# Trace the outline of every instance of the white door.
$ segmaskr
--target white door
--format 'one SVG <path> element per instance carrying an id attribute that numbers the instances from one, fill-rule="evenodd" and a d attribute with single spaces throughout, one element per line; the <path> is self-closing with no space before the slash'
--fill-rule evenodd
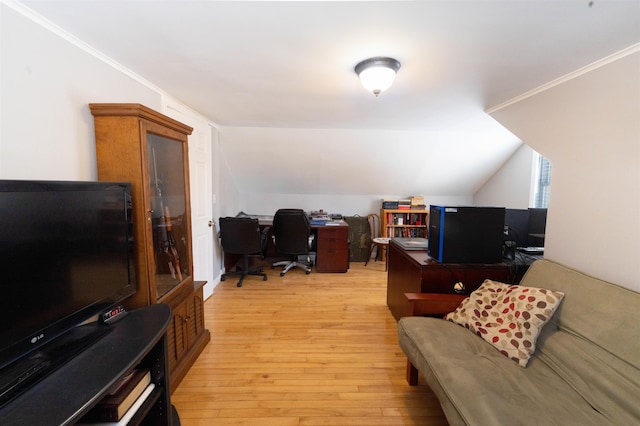
<path id="1" fill-rule="evenodd" d="M 168 103 L 164 107 L 165 114 L 181 122 L 194 128 L 193 132 L 189 137 L 188 143 L 189 151 L 189 164 L 192 230 L 192 245 L 194 270 L 193 275 L 195 281 L 208 281 L 204 291 L 205 298 L 211 295 L 214 284 L 214 263 L 213 242 L 214 234 L 213 230 L 212 197 L 212 155 L 211 130 L 210 126 L 194 113 L 178 104 Z"/>

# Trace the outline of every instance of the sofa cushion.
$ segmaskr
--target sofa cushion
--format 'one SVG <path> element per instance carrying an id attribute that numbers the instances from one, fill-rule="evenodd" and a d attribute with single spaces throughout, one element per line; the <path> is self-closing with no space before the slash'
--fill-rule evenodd
<path id="1" fill-rule="evenodd" d="M 399 344 L 411 363 L 418 369 L 438 398 L 450 425 L 509 425 L 600 425 L 615 424 L 594 411 L 592 406 L 552 369 L 533 355 L 527 368 L 523 368 L 501 354 L 480 337 L 451 322 L 436 318 L 416 317 L 403 317 L 398 324 Z"/>
<path id="2" fill-rule="evenodd" d="M 564 292 L 565 296 L 560 306 L 539 337 L 536 352 L 533 359 L 545 363 L 566 382 L 605 419 L 611 424 L 640 424 L 640 406 L 637 395 L 640 395 L 640 340 L 639 336 L 640 312 L 640 293 L 595 278 L 548 260 L 536 261 L 529 269 L 522 281 L 522 285 L 545 286 Z"/>
<path id="3" fill-rule="evenodd" d="M 537 338 L 542 328 L 549 320 L 557 308 L 564 295 L 563 293 L 540 288 L 510 285 L 486 279 L 483 284 L 466 299 L 460 305 L 456 310 L 446 315 L 445 319 L 463 326 L 475 333 L 494 346 L 500 353 L 517 362 L 521 367 L 526 367 L 530 357 L 535 351 Z"/>

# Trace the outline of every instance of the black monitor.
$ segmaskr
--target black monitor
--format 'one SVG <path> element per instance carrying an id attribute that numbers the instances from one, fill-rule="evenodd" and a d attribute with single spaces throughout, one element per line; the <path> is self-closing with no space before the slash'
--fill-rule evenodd
<path id="1" fill-rule="evenodd" d="M 546 226 L 547 210 L 546 208 L 529 208 L 529 221 L 528 244 L 529 246 L 544 247 Z"/>
<path id="2" fill-rule="evenodd" d="M 505 217 L 505 208 L 501 207 L 435 206 L 430 206 L 429 225 L 428 248 L 429 255 L 442 263 L 500 263 L 502 259 L 502 253 Z"/>
<path id="3" fill-rule="evenodd" d="M 529 246 L 529 227 L 530 215 L 528 209 L 505 209 L 505 241 L 513 241 L 517 247 L 524 247 Z"/>
<path id="4" fill-rule="evenodd" d="M 506 209 L 505 214 L 505 241 L 514 241 L 517 247 L 544 247 L 546 224 L 547 208 L 530 208 L 528 209 Z"/>

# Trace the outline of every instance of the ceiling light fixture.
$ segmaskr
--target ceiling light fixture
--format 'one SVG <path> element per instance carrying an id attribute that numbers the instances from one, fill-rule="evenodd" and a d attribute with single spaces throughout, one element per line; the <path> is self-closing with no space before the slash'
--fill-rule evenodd
<path id="1" fill-rule="evenodd" d="M 364 60 L 355 66 L 355 72 L 358 75 L 363 86 L 377 97 L 380 93 L 389 88 L 394 80 L 397 72 L 400 69 L 401 63 L 395 59 L 387 57 L 375 57 Z"/>

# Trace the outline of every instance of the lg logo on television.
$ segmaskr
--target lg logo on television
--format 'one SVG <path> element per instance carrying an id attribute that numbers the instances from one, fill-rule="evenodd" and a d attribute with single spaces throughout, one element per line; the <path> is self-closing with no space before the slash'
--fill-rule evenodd
<path id="1" fill-rule="evenodd" d="M 44 338 L 44 334 L 42 334 L 32 337 L 31 342 L 32 344 L 35 343 Z"/>

